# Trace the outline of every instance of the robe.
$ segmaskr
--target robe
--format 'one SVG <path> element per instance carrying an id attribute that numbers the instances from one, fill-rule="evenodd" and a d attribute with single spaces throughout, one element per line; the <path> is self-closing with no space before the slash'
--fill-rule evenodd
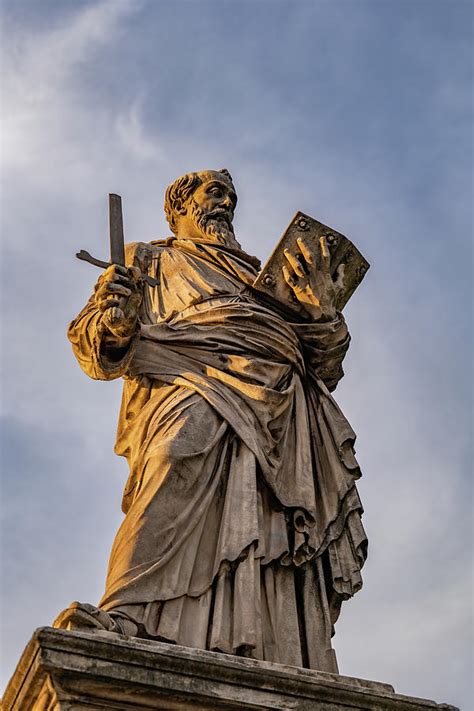
<path id="1" fill-rule="evenodd" d="M 123 496 L 124 519 L 114 541 L 101 609 L 134 619 L 143 637 L 291 665 L 338 672 L 331 639 L 342 601 L 359 590 L 367 543 L 361 520 L 362 508 L 355 484 L 361 472 L 354 455 L 355 434 L 330 394 L 343 374 L 341 364 L 349 344 L 349 334 L 341 313 L 333 322 L 291 322 L 262 300 L 251 286 L 258 274 L 258 261 L 241 250 L 206 241 L 171 240 L 126 245 L 127 262 L 160 281 L 158 286 L 145 285 L 137 329 L 127 349 L 117 358 L 107 346 L 104 326 L 93 296 L 69 328 L 68 335 L 81 368 L 90 377 L 103 380 L 125 379 L 115 452 L 128 460 L 130 472 Z"/>

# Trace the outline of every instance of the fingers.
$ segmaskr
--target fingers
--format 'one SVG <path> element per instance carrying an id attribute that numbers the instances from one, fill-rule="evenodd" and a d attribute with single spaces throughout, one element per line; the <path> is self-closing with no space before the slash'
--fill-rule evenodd
<path id="1" fill-rule="evenodd" d="M 320 264 L 321 270 L 325 271 L 329 273 L 330 269 L 330 253 L 326 238 L 323 234 L 319 239 L 320 249 Z"/>
<path id="2" fill-rule="evenodd" d="M 295 280 L 293 275 L 290 272 L 288 268 L 284 265 L 283 264 L 282 270 L 283 276 L 286 283 L 292 288 L 293 288 Z"/>
<path id="3" fill-rule="evenodd" d="M 132 294 L 131 284 L 129 279 L 123 275 L 122 268 L 112 264 L 99 279 L 95 288 L 95 301 L 100 311 L 103 312 L 116 308 L 120 310 L 126 301 Z"/>
<path id="4" fill-rule="evenodd" d="M 303 267 L 296 256 L 290 253 L 288 249 L 284 249 L 284 254 L 293 272 L 299 277 L 304 277 L 305 273 Z"/>
<path id="5" fill-rule="evenodd" d="M 96 302 L 101 310 L 110 307 L 112 303 L 119 303 L 122 297 L 128 298 L 131 294 L 131 290 L 119 284 L 111 282 L 106 282 L 96 291 L 95 298 Z"/>
<path id="6" fill-rule="evenodd" d="M 115 336 L 121 338 L 131 338 L 136 328 L 137 319 L 136 315 L 127 315 L 120 306 L 114 306 L 107 309 L 102 317 L 102 322 L 106 329 Z"/>
<path id="7" fill-rule="evenodd" d="M 143 280 L 142 274 L 139 268 L 135 266 L 127 267 L 121 265 L 111 264 L 98 279 L 95 288 L 95 301 L 98 308 L 103 314 L 110 326 L 116 325 L 124 319 L 124 315 L 130 311 L 137 312 L 142 300 L 143 292 L 141 288 Z"/>
<path id="8" fill-rule="evenodd" d="M 297 276 L 290 266 L 288 267 L 283 264 L 282 269 L 283 276 L 285 281 L 290 288 L 293 293 L 299 298 L 301 294 L 306 293 L 308 287 L 308 283 L 306 279 L 302 280 L 299 276 Z"/>
<path id="9" fill-rule="evenodd" d="M 314 264 L 313 256 L 309 250 L 309 249 L 305 243 L 301 238 L 297 238 L 297 244 L 302 255 L 306 263 L 310 266 Z"/>
<path id="10" fill-rule="evenodd" d="M 297 238 L 297 245 L 300 253 L 308 267 L 316 266 L 316 270 L 321 270 L 329 273 L 330 269 L 330 263 L 331 257 L 329 247 L 327 243 L 326 237 L 322 235 L 319 239 L 319 248 L 315 257 L 306 243 L 301 238 Z M 285 256 L 297 276 L 301 277 L 305 276 L 305 270 L 298 257 L 288 251 L 290 250 L 285 250 Z"/>
<path id="11" fill-rule="evenodd" d="M 125 277 L 111 275 L 109 278 L 100 277 L 94 288 L 96 299 L 101 292 L 108 291 L 111 293 L 115 291 L 126 290 L 128 294 L 123 293 L 123 295 L 128 295 L 135 291 L 136 287 Z"/>
<path id="12" fill-rule="evenodd" d="M 293 288 L 301 284 L 303 278 L 306 280 L 305 274 L 302 270 L 301 264 L 298 263 L 300 273 L 297 272 L 294 267 L 292 262 L 288 261 L 288 264 L 282 266 L 282 272 L 286 282 Z"/>
<path id="13" fill-rule="evenodd" d="M 143 276 L 141 270 L 136 266 L 129 266 L 128 269 L 128 273 L 133 283 L 137 284 L 138 283 L 142 280 Z"/>
<path id="14" fill-rule="evenodd" d="M 106 314 L 106 318 L 107 322 L 113 325 L 121 321 L 124 317 L 124 313 L 120 307 L 115 306 L 107 310 Z"/>
<path id="15" fill-rule="evenodd" d="M 104 279 L 109 280 L 113 277 L 117 276 L 128 277 L 128 271 L 127 267 L 115 264 L 110 264 L 105 270 L 99 279 Z"/>
<path id="16" fill-rule="evenodd" d="M 102 298 L 103 295 L 112 294 L 117 294 L 125 296 L 130 296 L 134 290 L 132 290 L 131 286 L 128 282 L 114 281 L 103 281 L 96 290 L 96 298 Z"/>
<path id="17" fill-rule="evenodd" d="M 126 267 L 119 265 L 112 264 L 107 268 L 99 278 L 95 287 L 96 291 L 100 288 L 103 283 L 117 283 L 122 285 L 131 290 L 135 290 L 143 278 L 141 272 L 137 267 Z"/>
<path id="18" fill-rule="evenodd" d="M 108 331 L 117 337 L 122 337 L 124 330 L 126 333 L 127 327 L 125 321 L 125 317 L 124 313 L 120 307 L 117 306 L 110 308 L 103 314 L 102 321 Z"/>
<path id="19" fill-rule="evenodd" d="M 100 301 L 97 305 L 100 312 L 103 313 L 113 308 L 122 308 L 123 302 L 119 299 L 110 298 L 105 300 Z"/>

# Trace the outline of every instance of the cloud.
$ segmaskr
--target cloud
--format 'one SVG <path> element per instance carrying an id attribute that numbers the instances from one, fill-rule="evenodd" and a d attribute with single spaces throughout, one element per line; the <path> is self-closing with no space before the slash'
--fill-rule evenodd
<path id="1" fill-rule="evenodd" d="M 123 20 L 140 8 L 141 4 L 135 0 L 105 0 L 85 7 L 46 33 L 38 35 L 34 30 L 19 29 L 11 34 L 4 33 L 5 40 L 3 94 L 5 110 L 4 130 L 8 138 L 4 146 L 4 169 L 26 166 L 42 147 L 41 142 L 47 139 L 64 119 L 63 113 L 65 100 L 73 94 L 76 83 L 75 77 L 77 70 L 94 60 L 101 48 L 117 40 L 123 28 Z M 71 104 L 68 110 L 73 111 Z"/>
<path id="2" fill-rule="evenodd" d="M 124 149 L 129 152 L 130 156 L 138 160 L 143 160 L 158 159 L 161 154 L 155 142 L 148 137 L 145 133 L 142 114 L 144 97 L 137 97 L 126 114 L 119 115 L 116 122 L 116 133 Z"/>
<path id="3" fill-rule="evenodd" d="M 107 192 L 123 194 L 126 239 L 152 239 L 168 235 L 162 207 L 164 187 L 181 173 L 198 168 L 228 166 L 240 192 L 236 224 L 239 238 L 247 250 L 265 259 L 294 212 L 300 208 L 351 236 L 373 266 L 345 312 L 353 338 L 337 398 L 358 434 L 358 456 L 365 474 L 360 483 L 371 547 L 363 591 L 343 609 L 335 640 L 342 672 L 394 683 L 398 691 L 468 705 L 469 677 L 460 660 L 468 660 L 469 528 L 470 499 L 467 373 L 470 367 L 469 301 L 470 155 L 466 65 L 468 30 L 460 2 L 452 13 L 437 3 L 427 21 L 424 3 L 413 1 L 404 13 L 387 3 L 275 3 L 269 17 L 267 3 L 165 3 L 122 1 L 42 4 L 40 27 L 34 0 L 12 5 L 4 35 L 4 145 L 2 211 L 3 235 L 3 395 L 6 486 L 5 507 L 5 674 L 9 674 L 34 626 L 48 622 L 73 597 L 94 601 L 100 596 L 110 544 L 120 521 L 120 493 L 126 473 L 124 463 L 112 454 L 121 383 L 89 382 L 75 364 L 65 334 L 67 323 L 83 305 L 99 272 L 72 257 L 80 247 L 107 258 Z"/>

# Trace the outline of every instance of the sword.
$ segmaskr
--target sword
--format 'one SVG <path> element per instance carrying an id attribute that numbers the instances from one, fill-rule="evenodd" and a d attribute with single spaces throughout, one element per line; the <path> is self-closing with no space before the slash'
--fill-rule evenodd
<path id="1" fill-rule="evenodd" d="M 110 245 L 110 262 L 106 262 L 95 258 L 90 253 L 85 250 L 80 250 L 75 256 L 79 259 L 90 263 L 98 267 L 105 269 L 114 264 L 121 266 L 125 266 L 125 250 L 123 225 L 122 204 L 121 197 L 116 194 L 109 194 L 109 223 Z M 160 281 L 148 275 L 143 275 L 144 281 L 151 286 L 158 286 Z"/>

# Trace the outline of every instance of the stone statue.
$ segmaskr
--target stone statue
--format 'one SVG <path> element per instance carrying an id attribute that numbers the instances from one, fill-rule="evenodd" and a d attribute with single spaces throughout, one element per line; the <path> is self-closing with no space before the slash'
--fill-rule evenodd
<path id="1" fill-rule="evenodd" d="M 126 245 L 126 266 L 110 265 L 99 278 L 89 302 L 71 324 L 68 335 L 81 369 L 93 379 L 110 380 L 123 377 L 124 386 L 115 453 L 127 458 L 131 470 L 123 496 L 124 519 L 112 548 L 105 592 L 98 606 L 75 602 L 55 621 L 55 627 L 98 629 L 302 667 L 338 672 L 331 639 L 342 602 L 360 589 L 367 542 L 361 522 L 362 507 L 354 482 L 361 474 L 353 452 L 354 433 L 330 394 L 343 374 L 342 362 L 351 340 L 344 319 L 335 306 L 342 281 L 331 278 L 327 243 L 321 238 L 316 260 L 303 240 L 298 240 L 298 251 L 286 252 L 283 276 L 307 316 L 292 323 L 261 300 L 251 286 L 259 273 L 259 261 L 242 250 L 231 225 L 238 197 L 228 170 L 185 174 L 166 189 L 165 212 L 174 236 L 162 241 Z"/>

